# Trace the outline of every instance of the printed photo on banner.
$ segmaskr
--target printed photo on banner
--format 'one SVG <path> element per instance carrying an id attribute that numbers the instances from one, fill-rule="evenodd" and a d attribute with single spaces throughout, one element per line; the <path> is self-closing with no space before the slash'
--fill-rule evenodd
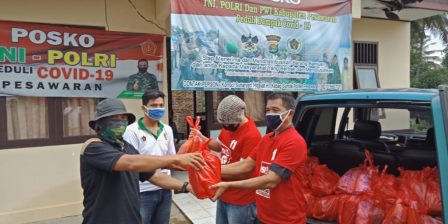
<path id="1" fill-rule="evenodd" d="M 116 32 L 93 29 L 7 21 L 0 21 L 0 37 L 2 41 L 0 45 L 0 95 L 60 97 L 89 97 L 108 98 L 112 97 L 127 98 L 140 98 L 146 89 L 156 89 L 161 90 L 163 85 L 163 49 L 164 35 Z"/>
<path id="2" fill-rule="evenodd" d="M 352 89 L 352 84 L 348 80 L 352 77 L 351 32 L 352 27 L 351 8 L 351 0 L 325 0 L 317 1 L 309 0 L 295 1 L 215 0 L 171 0 L 171 60 L 172 82 L 171 86 L 173 90 L 198 90 L 243 91 L 247 90 L 264 91 L 302 91 L 309 92 L 333 90 Z"/>

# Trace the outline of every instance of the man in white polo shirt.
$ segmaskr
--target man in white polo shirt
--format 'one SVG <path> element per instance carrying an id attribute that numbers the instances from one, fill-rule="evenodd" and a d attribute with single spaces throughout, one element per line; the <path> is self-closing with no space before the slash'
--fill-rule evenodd
<path id="1" fill-rule="evenodd" d="M 149 90 L 144 93 L 142 97 L 142 104 L 141 108 L 144 112 L 144 116 L 134 123 L 128 126 L 123 138 L 138 150 L 140 154 L 164 156 L 165 155 L 172 155 L 176 154 L 173 137 L 173 132 L 171 127 L 159 121 L 164 115 L 165 112 L 164 93 L 157 90 Z M 171 189 L 163 189 L 146 181 L 140 183 L 140 194 L 141 198 L 140 211 L 143 224 L 168 224 L 170 216 L 172 197 Z M 158 171 L 170 175 L 170 169 L 159 169 Z M 185 182 L 185 187 L 189 183 Z"/>

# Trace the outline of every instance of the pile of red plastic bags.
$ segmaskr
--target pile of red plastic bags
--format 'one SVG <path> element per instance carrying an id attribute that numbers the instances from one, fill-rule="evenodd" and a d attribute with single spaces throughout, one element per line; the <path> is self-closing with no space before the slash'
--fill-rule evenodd
<path id="1" fill-rule="evenodd" d="M 426 224 L 433 224 L 442 223 L 441 217 L 442 207 L 438 171 L 436 167 L 432 168 L 427 167 L 422 170 L 414 171 L 400 169 L 400 176 L 396 176 L 385 173 L 386 167 L 381 172 L 375 167 L 370 153 L 366 150 L 366 158 L 363 165 L 349 170 L 341 177 L 325 165 L 320 165 L 318 159 L 310 156 L 305 168 L 305 175 L 302 179 L 302 187 L 307 203 L 307 216 L 320 220 L 348 224 L 374 224 L 378 223 L 387 224 L 391 223 Z"/>

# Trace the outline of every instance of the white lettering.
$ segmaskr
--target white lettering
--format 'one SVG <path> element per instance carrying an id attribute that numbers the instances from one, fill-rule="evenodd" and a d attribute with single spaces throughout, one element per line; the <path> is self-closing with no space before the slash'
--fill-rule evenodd
<path id="1" fill-rule="evenodd" d="M 93 36 L 86 34 L 84 34 L 79 37 L 79 41 L 80 45 L 86 48 L 92 47 L 94 45 L 95 41 L 93 37 Z"/>
<path id="2" fill-rule="evenodd" d="M 28 31 L 24 29 L 18 28 L 12 28 L 12 42 L 18 42 L 18 39 L 22 37 L 26 37 L 28 35 Z"/>
<path id="3" fill-rule="evenodd" d="M 272 154 L 271 160 L 272 162 L 275 158 L 277 153 L 277 149 L 275 149 Z"/>
<path id="4" fill-rule="evenodd" d="M 233 150 L 235 150 L 237 143 L 237 141 L 236 140 L 232 140 L 230 144 L 230 148 Z"/>
<path id="5" fill-rule="evenodd" d="M 50 31 L 47 36 L 48 36 L 49 41 L 48 39 L 47 42 L 48 43 L 52 45 L 60 45 L 62 42 L 62 38 L 60 37 L 60 33 L 55 31 Z"/>
<path id="6" fill-rule="evenodd" d="M 75 37 L 78 35 L 75 33 L 71 34 L 67 33 L 64 33 L 64 46 L 75 46 L 75 47 L 79 46 L 78 43 L 77 44 Z"/>
<path id="7" fill-rule="evenodd" d="M 85 48 L 89 48 L 93 46 L 95 42 L 95 38 L 91 35 L 87 34 L 78 35 L 77 33 L 65 33 L 67 32 L 62 33 L 57 31 L 50 31 L 47 33 L 41 30 L 32 30 L 28 32 L 27 30 L 20 28 L 12 28 L 11 40 L 16 43 L 19 42 L 20 38 L 24 38 L 28 37 L 29 41 L 35 44 L 40 44 L 47 43 L 54 46 L 60 45 L 67 46 L 71 46 L 76 47 L 81 46 Z"/>
<path id="8" fill-rule="evenodd" d="M 44 43 L 46 39 L 46 35 L 43 31 L 39 30 L 33 30 L 29 33 L 29 37 L 30 41 L 36 44 L 40 44 Z M 38 37 L 39 39 L 36 38 Z"/>
<path id="9" fill-rule="evenodd" d="M 301 0 L 270 0 L 270 1 L 278 3 L 284 3 L 298 5 L 301 3 Z M 267 1 L 265 0 L 260 0 L 263 1 Z"/>

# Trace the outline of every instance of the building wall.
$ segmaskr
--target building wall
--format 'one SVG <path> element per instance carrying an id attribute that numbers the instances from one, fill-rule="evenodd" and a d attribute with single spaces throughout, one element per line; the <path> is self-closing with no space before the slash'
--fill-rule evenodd
<path id="1" fill-rule="evenodd" d="M 353 28 L 352 35 L 353 41 L 365 41 L 378 42 L 378 72 L 381 88 L 410 88 L 410 22 L 401 22 L 373 19 L 353 19 Z"/>
<path id="2" fill-rule="evenodd" d="M 179 133 L 183 133 L 185 138 L 188 137 L 188 128 L 186 120 L 186 116 L 193 116 L 194 114 L 194 104 L 193 99 L 194 101 L 193 92 L 191 91 L 173 91 L 172 94 L 173 106 L 172 104 L 173 116 L 172 118 L 176 125 L 177 129 Z"/>
<path id="3" fill-rule="evenodd" d="M 0 223 L 21 223 L 53 218 L 80 214 L 82 210 L 82 190 L 80 185 L 79 164 L 79 152 L 81 144 L 67 145 L 0 150 Z M 168 30 L 169 26 L 168 16 L 169 8 L 165 1 L 155 0 L 132 0 L 138 10 L 147 18 L 154 21 L 161 29 L 140 17 L 128 1 L 107 1 L 107 25 L 106 21 L 105 0 L 46 0 L 34 1 L 0 0 L 0 20 L 88 26 L 103 27 L 107 30 L 130 32 L 166 34 L 163 29 Z M 143 116 L 140 108 L 141 100 L 124 100 L 126 108 L 138 116 Z M 163 89 L 167 94 L 166 70 L 165 66 L 164 83 Z"/>
<path id="4" fill-rule="evenodd" d="M 352 18 L 358 19 L 361 18 L 361 0 L 352 0 Z"/>

